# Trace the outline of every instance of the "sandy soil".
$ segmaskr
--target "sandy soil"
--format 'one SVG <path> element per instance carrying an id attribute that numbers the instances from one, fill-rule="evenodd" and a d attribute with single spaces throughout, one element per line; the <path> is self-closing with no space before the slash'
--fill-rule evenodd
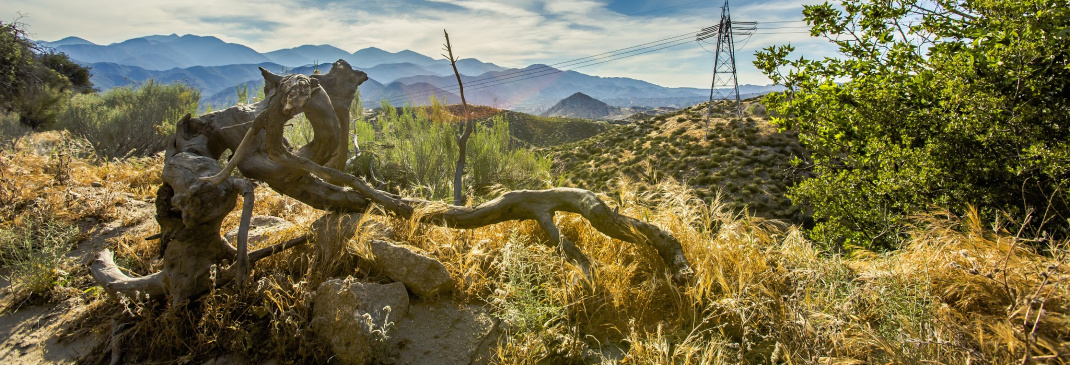
<path id="1" fill-rule="evenodd" d="M 65 301 L 34 305 L 12 303 L 11 283 L 4 277 L 6 273 L 0 272 L 0 325 L 0 364 L 66 364 L 73 363 L 86 354 L 102 341 L 106 340 L 106 335 L 87 331 L 68 336 L 62 335 L 73 329 L 74 322 L 85 315 L 89 307 L 83 298 L 75 297 Z M 101 224 L 91 220 L 78 223 L 87 233 L 87 238 L 80 243 L 67 255 L 79 265 L 86 265 L 96 253 L 105 248 L 109 241 L 118 237 L 129 230 L 148 231 L 155 229 L 154 208 L 151 203 L 137 200 L 132 196 L 126 196 L 117 208 L 120 219 Z M 104 193 L 100 190 L 79 192 L 88 195 Z M 122 222 L 127 222 L 127 226 L 122 226 Z"/>

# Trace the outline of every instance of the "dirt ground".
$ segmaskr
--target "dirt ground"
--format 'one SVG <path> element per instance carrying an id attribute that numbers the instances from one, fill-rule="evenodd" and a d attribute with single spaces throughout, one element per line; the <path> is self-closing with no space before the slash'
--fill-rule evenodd
<path id="1" fill-rule="evenodd" d="M 65 301 L 36 304 L 31 301 L 15 304 L 10 283 L 6 278 L 6 273 L 0 273 L 0 355 L 0 364 L 67 364 L 74 363 L 107 338 L 107 334 L 84 329 L 76 330 L 78 320 L 85 317 L 90 308 L 83 296 L 75 296 Z M 99 224 L 93 220 L 78 222 L 87 236 L 67 255 L 79 265 L 86 265 L 95 253 L 106 247 L 109 240 L 119 237 L 128 230 L 151 230 L 155 223 L 152 219 L 155 207 L 150 203 L 136 199 L 132 196 L 125 196 L 117 208 L 121 218 L 105 224 Z M 86 189 L 82 194 L 103 194 L 97 189 Z M 120 222 L 128 223 L 125 227 Z"/>

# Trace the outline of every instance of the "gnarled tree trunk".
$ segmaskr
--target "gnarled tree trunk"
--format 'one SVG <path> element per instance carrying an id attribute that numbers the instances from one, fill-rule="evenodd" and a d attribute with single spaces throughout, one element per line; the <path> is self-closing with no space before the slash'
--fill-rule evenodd
<path id="1" fill-rule="evenodd" d="M 422 209 L 421 219 L 426 222 L 460 229 L 480 227 L 510 220 L 535 219 L 563 254 L 590 275 L 590 263 L 587 257 L 560 233 L 554 222 L 554 214 L 559 211 L 580 214 L 602 233 L 627 242 L 650 245 L 657 250 L 677 281 L 685 281 L 693 274 L 678 240 L 657 226 L 618 214 L 590 191 L 570 188 L 513 191 L 473 208 L 403 197 L 377 190 L 359 178 L 339 171 L 347 156 L 349 105 L 358 86 L 368 77 L 339 59 L 326 75 L 299 75 L 279 76 L 263 70 L 266 99 L 253 106 L 238 106 L 193 118 L 187 116 L 180 121 L 166 154 L 162 185 L 157 196 L 157 220 L 160 225 L 164 264 L 161 272 L 146 277 L 132 278 L 120 273 L 107 250 L 101 253 L 91 267 L 94 277 L 110 292 L 128 295 L 171 296 L 173 303 L 180 303 L 205 293 L 214 285 L 242 278 L 255 261 L 305 241 L 299 240 L 245 254 L 245 240 L 249 210 L 243 212 L 237 249 L 220 236 L 221 219 L 235 207 L 238 195 L 245 195 L 247 208 L 252 205 L 252 185 L 248 181 L 228 177 L 233 168 L 238 168 L 246 178 L 265 182 L 275 190 L 319 209 L 340 212 L 364 212 L 373 203 L 402 218 L 412 218 L 417 209 Z M 291 154 L 281 136 L 286 122 L 303 111 L 314 127 L 315 139 Z M 228 149 L 235 152 L 229 163 L 221 169 L 216 160 Z M 212 267 L 222 267 L 216 274 L 211 272 Z"/>

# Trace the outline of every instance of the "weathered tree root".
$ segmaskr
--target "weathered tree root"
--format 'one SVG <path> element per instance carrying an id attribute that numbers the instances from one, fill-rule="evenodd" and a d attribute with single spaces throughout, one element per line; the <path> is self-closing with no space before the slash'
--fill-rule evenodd
<path id="1" fill-rule="evenodd" d="M 161 280 L 162 273 L 156 273 L 146 276 L 133 278 L 123 274 L 114 261 L 114 256 L 111 250 L 105 249 L 99 253 L 95 259 L 90 263 L 90 271 L 95 280 L 110 294 L 114 296 L 120 293 L 129 297 L 152 296 L 161 296 L 167 292 Z"/>
<path id="2" fill-rule="evenodd" d="M 591 264 L 587 256 L 561 234 L 554 221 L 554 215 L 559 211 L 581 214 L 597 230 L 611 237 L 633 243 L 653 246 L 671 270 L 675 281 L 685 282 L 694 276 L 679 241 L 669 233 L 652 224 L 618 214 L 590 191 L 571 188 L 513 191 L 475 207 L 458 206 L 397 196 L 374 188 L 361 179 L 338 170 L 344 164 L 347 138 L 320 138 L 320 133 L 334 133 L 343 128 L 347 131 L 349 103 L 359 83 L 368 78 L 339 59 L 327 75 L 300 75 L 278 76 L 262 70 L 265 77 L 265 100 L 254 106 L 239 106 L 193 118 L 187 117 L 180 121 L 165 161 L 164 177 L 157 201 L 157 219 L 161 226 L 161 241 L 166 243 L 163 272 L 140 278 L 130 278 L 120 272 L 111 259 L 111 252 L 102 252 L 92 266 L 94 277 L 111 292 L 142 293 L 152 296 L 168 293 L 174 302 L 180 302 L 205 292 L 213 285 L 242 279 L 255 261 L 307 241 L 302 238 L 247 254 L 246 241 L 240 237 L 237 250 L 219 235 L 222 217 L 234 207 L 239 191 L 246 197 L 246 211 L 252 207 L 251 189 L 240 180 L 228 178 L 231 169 L 238 168 L 245 177 L 265 182 L 275 190 L 319 209 L 340 212 L 365 212 L 372 202 L 398 217 L 461 229 L 475 228 L 507 221 L 531 219 L 537 221 L 563 255 L 578 265 L 590 278 Z M 294 154 L 287 149 L 282 134 L 286 122 L 303 111 L 316 129 L 316 138 Z M 236 263 L 209 280 L 209 269 L 226 260 Z M 216 160 L 228 148 L 235 153 L 224 169 L 220 169 Z M 248 227 L 243 210 L 243 227 Z"/>

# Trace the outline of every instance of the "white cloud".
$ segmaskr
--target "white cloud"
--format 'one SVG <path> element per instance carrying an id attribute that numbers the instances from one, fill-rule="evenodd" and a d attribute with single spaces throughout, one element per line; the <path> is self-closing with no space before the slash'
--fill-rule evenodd
<path id="1" fill-rule="evenodd" d="M 217 37 L 225 41 L 244 44 L 262 52 L 308 44 L 330 44 L 351 52 L 373 46 L 392 51 L 407 49 L 438 58 L 443 44 L 442 29 L 449 30 L 456 54 L 464 59 L 471 57 L 509 67 L 522 67 L 535 63 L 551 64 L 632 46 L 690 32 L 715 23 L 721 9 L 705 4 L 680 6 L 685 0 L 675 1 L 657 7 L 673 9 L 630 18 L 609 10 L 603 2 L 584 0 L 533 0 L 511 1 L 475 0 L 377 0 L 363 1 L 277 0 L 253 3 L 219 0 L 150 0 L 133 2 L 114 0 L 8 0 L 0 16 L 11 22 L 19 11 L 28 15 L 22 19 L 35 39 L 54 40 L 73 35 L 103 44 L 154 34 L 192 34 Z M 714 57 L 693 42 L 663 51 L 578 69 L 592 75 L 631 77 L 666 86 L 708 87 Z M 737 55 L 741 83 L 768 83 L 751 64 L 753 50 L 790 41 L 827 54 L 828 47 L 797 32 L 805 29 L 776 29 L 777 34 L 756 34 Z M 749 0 L 741 5 L 733 5 L 733 19 L 769 22 L 802 19 L 800 2 Z"/>

